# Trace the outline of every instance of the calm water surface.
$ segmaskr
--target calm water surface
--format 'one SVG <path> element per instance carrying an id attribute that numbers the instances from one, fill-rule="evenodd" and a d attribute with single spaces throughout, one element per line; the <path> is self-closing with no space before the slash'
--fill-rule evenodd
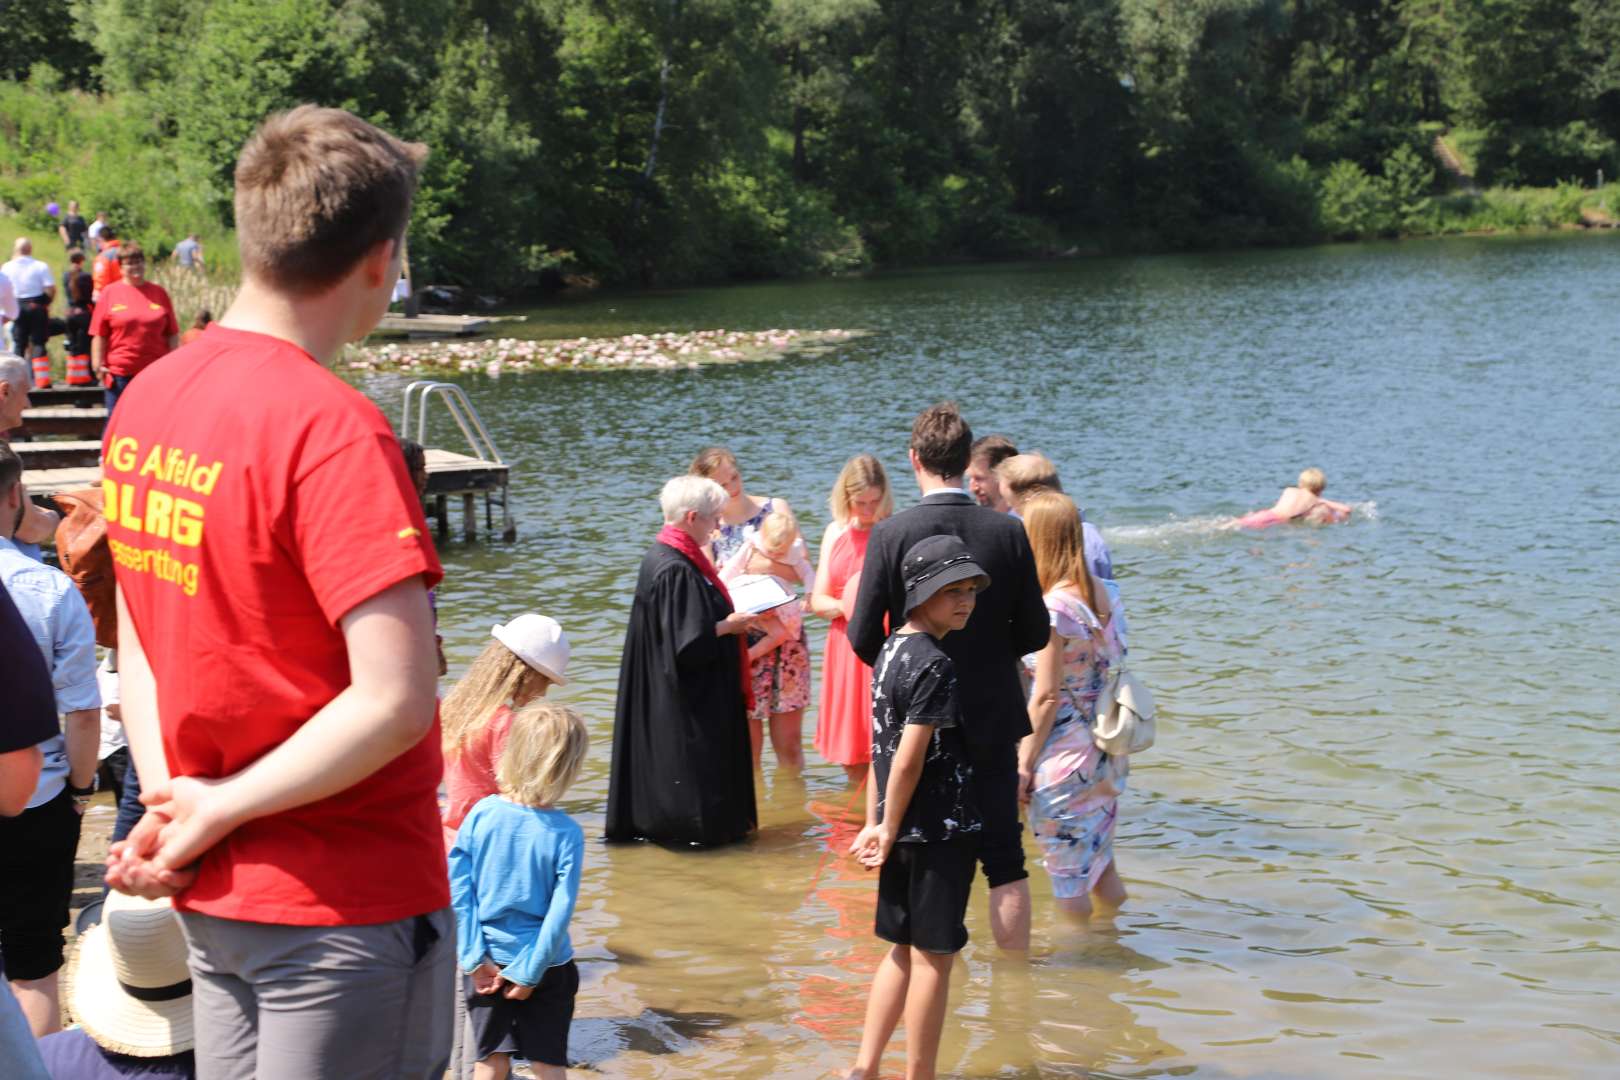
<path id="1" fill-rule="evenodd" d="M 815 547 L 832 478 L 847 455 L 873 450 L 890 466 L 903 505 L 916 497 L 904 461 L 910 416 L 930 400 L 957 398 L 975 428 L 1048 452 L 1111 542 L 1131 617 L 1133 664 L 1161 698 L 1161 742 L 1134 764 L 1116 849 L 1132 898 L 1120 916 L 1079 932 L 1055 918 L 1044 873 L 1035 868 L 1036 942 L 1028 963 L 1003 960 L 989 941 L 980 880 L 954 985 L 941 1069 L 953 1077 L 1620 1076 L 1620 786 L 1616 780 L 1616 475 L 1620 475 L 1620 240 L 1558 236 L 1023 266 L 587 300 L 534 311 L 524 331 L 543 337 L 704 328 L 863 328 L 874 333 L 826 357 L 680 373 L 539 374 L 462 380 L 515 467 L 516 544 L 447 544 L 440 616 L 456 674 L 477 654 L 492 623 L 531 607 L 559 617 L 576 647 L 565 698 L 591 718 L 594 758 L 565 807 L 599 835 L 619 651 L 637 560 L 659 524 L 656 489 L 706 443 L 735 449 L 750 491 L 791 499 Z M 571 1051 L 599 1075 L 634 1077 L 819 1077 L 851 1061 L 878 945 L 870 935 L 875 879 L 841 857 L 853 820 L 840 770 L 814 759 L 801 779 L 775 774 L 768 749 L 757 841 L 701 855 L 592 843 L 574 933 L 583 979 Z M 1240 535 L 1214 529 L 1217 518 L 1265 505 L 1307 463 L 1327 470 L 1330 494 L 1361 507 L 1351 526 Z M 378 376 L 362 384 L 396 416 L 403 378 Z"/>

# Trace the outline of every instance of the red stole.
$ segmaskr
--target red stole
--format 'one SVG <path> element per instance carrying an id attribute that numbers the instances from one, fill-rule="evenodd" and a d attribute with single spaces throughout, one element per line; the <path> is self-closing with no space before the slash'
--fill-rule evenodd
<path id="1" fill-rule="evenodd" d="M 721 594 L 729 610 L 733 608 L 733 602 L 728 589 L 720 578 L 714 565 L 688 533 L 674 525 L 666 524 L 657 535 L 656 540 L 684 555 Z M 746 709 L 751 712 L 754 706 L 751 674 L 746 635 L 737 635 L 740 657 L 740 681 Z"/>

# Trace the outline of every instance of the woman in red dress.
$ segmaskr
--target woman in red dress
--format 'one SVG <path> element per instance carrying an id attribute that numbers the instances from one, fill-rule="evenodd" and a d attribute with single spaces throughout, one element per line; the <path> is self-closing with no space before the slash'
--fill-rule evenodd
<path id="1" fill-rule="evenodd" d="M 810 605 L 813 612 L 831 620 L 824 657 L 821 702 L 815 738 L 816 749 L 826 759 L 842 765 L 851 784 L 864 780 L 870 760 L 871 722 L 871 669 L 856 657 L 846 637 L 847 618 L 853 609 L 871 526 L 892 512 L 892 494 L 883 466 L 873 455 L 861 454 L 849 460 L 838 475 L 829 500 L 833 521 L 825 530 Z"/>

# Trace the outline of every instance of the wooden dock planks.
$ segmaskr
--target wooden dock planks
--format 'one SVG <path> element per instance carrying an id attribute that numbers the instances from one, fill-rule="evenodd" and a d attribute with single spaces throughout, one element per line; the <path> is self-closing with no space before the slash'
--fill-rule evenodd
<path id="1" fill-rule="evenodd" d="M 471 336 L 488 330 L 497 320 L 491 317 L 460 315 L 436 315 L 422 314 L 414 317 L 386 314 L 372 333 L 405 334 L 412 338 Z"/>

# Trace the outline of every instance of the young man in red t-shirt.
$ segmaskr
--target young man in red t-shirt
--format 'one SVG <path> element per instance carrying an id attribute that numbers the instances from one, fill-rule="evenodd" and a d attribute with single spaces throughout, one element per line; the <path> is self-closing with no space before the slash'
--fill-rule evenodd
<path id="1" fill-rule="evenodd" d="M 454 932 L 435 794 L 442 771 L 436 715 L 434 635 L 427 591 L 442 575 L 392 431 L 377 407 L 326 369 L 343 345 L 369 332 L 388 306 L 424 148 L 401 142 L 344 111 L 307 106 L 270 118 L 241 151 L 234 198 L 244 280 L 233 305 L 204 338 L 155 362 L 126 391 L 103 440 L 108 533 L 118 580 L 122 713 L 148 813 L 109 858 L 108 883 L 149 897 L 172 892 L 191 948 L 199 1074 L 213 1078 L 439 1078 L 449 1055 Z"/>

